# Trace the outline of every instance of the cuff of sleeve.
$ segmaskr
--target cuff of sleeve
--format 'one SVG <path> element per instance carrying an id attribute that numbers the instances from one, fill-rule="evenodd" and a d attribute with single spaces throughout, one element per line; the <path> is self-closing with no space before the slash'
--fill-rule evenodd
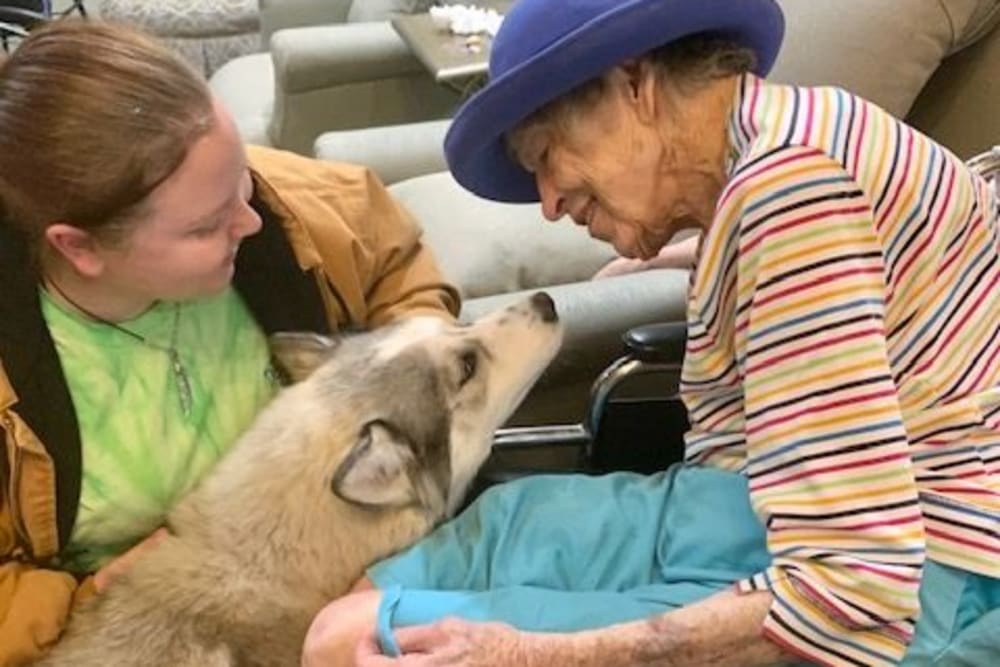
<path id="1" fill-rule="evenodd" d="M 736 590 L 743 594 L 767 590 L 775 598 L 763 626 L 764 635 L 789 652 L 819 664 L 840 664 L 845 659 L 852 664 L 862 664 L 874 667 L 891 667 L 901 660 L 912 632 L 912 618 L 867 628 L 854 627 L 835 609 L 818 603 L 816 599 L 802 590 L 804 583 L 788 573 L 784 568 L 773 566 L 768 569 L 736 583 Z"/>
<path id="2" fill-rule="evenodd" d="M 87 577 L 82 581 L 74 592 L 73 603 L 73 608 L 76 609 L 82 604 L 98 593 L 94 581 L 93 575 Z"/>
<path id="3" fill-rule="evenodd" d="M 775 582 L 787 579 L 787 576 L 782 572 L 774 568 L 770 568 L 745 579 L 738 581 L 735 585 L 738 592 L 742 594 L 746 594 L 758 591 L 772 591 Z"/>
<path id="4" fill-rule="evenodd" d="M 392 558 L 377 562 L 368 568 L 365 573 L 365 577 L 370 580 L 374 588 L 381 590 L 393 588 L 401 588 L 403 582 L 400 581 L 389 573 L 389 564 L 393 562 Z"/>
<path id="5" fill-rule="evenodd" d="M 397 585 L 382 589 L 382 595 L 378 610 L 376 622 L 376 635 L 379 646 L 383 654 L 394 658 L 401 657 L 401 651 L 392 632 L 392 619 L 402 597 L 402 588 Z"/>

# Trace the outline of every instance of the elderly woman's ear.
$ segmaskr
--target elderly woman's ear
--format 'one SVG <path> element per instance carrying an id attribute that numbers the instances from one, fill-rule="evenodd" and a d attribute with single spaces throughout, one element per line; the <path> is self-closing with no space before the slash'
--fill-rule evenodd
<path id="1" fill-rule="evenodd" d="M 642 121 L 648 123 L 654 121 L 656 116 L 658 88 L 656 72 L 648 59 L 630 59 L 612 69 L 607 75 L 607 82 L 611 88 L 616 90 L 620 88 L 629 102 L 636 109 L 637 117 Z"/>

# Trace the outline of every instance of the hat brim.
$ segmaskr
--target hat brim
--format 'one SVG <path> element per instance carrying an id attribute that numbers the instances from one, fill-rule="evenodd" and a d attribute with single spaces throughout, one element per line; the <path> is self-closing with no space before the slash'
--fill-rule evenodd
<path id="1" fill-rule="evenodd" d="M 449 167 L 458 182 L 474 193 L 493 200 L 512 202 L 533 202 L 539 199 L 534 177 L 509 157 L 504 138 L 507 132 L 544 105 L 624 61 L 686 36 L 708 31 L 728 37 L 754 51 L 757 62 L 754 72 L 766 76 L 776 59 L 784 31 L 783 15 L 774 0 L 629 0 L 574 30 L 525 61 L 491 81 L 462 106 L 456 115 L 445 139 L 445 152 Z"/>

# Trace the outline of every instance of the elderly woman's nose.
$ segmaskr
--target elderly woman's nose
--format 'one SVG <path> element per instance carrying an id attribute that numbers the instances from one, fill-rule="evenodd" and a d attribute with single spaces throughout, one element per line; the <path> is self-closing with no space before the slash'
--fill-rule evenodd
<path id="1" fill-rule="evenodd" d="M 567 212 L 566 205 L 566 199 L 564 194 L 543 171 L 539 171 L 536 175 L 536 181 L 542 208 L 543 215 L 550 221 L 556 221 L 563 217 Z"/>

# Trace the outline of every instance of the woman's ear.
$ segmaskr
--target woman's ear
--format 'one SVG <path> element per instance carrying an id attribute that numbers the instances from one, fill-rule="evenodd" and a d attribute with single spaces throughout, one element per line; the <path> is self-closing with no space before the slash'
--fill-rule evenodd
<path id="1" fill-rule="evenodd" d="M 50 249 L 62 259 L 70 264 L 80 275 L 90 278 L 98 277 L 104 268 L 104 261 L 99 252 L 98 243 L 92 234 L 85 230 L 67 223 L 53 223 L 46 228 L 44 234 L 45 240 Z"/>
<path id="2" fill-rule="evenodd" d="M 618 84 L 626 86 L 626 93 L 629 103 L 635 108 L 638 118 L 645 122 L 651 122 L 655 119 L 657 83 L 654 69 L 649 61 L 645 59 L 632 59 L 624 62 L 615 68 L 616 77 Z"/>

